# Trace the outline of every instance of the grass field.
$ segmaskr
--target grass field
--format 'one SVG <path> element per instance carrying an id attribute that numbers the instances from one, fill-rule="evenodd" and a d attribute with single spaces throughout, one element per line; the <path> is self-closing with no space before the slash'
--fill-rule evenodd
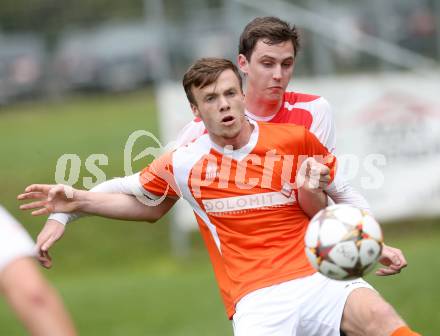
<path id="1" fill-rule="evenodd" d="M 199 237 L 195 233 L 191 257 L 185 260 L 173 258 L 170 254 L 167 218 L 155 224 L 112 221 L 96 218 L 86 218 L 69 226 L 66 235 L 53 250 L 54 269 L 45 272 L 62 294 L 75 320 L 81 335 L 207 335 L 232 335 L 230 323 L 226 318 L 208 260 Z M 109 165 L 102 167 L 108 178 L 123 175 L 123 148 L 128 135 L 136 129 L 156 130 L 156 122 L 154 101 L 150 92 L 139 92 L 127 95 L 78 97 L 59 102 L 26 104 L 0 109 L 0 153 L 2 160 L 0 171 L 2 186 L 0 190 L 0 202 L 22 221 L 34 237 L 44 222 L 44 218 L 34 218 L 17 210 L 18 204 L 14 197 L 28 184 L 34 182 L 53 183 L 56 160 L 64 153 L 77 153 L 83 164 L 90 154 L 103 153 L 109 157 Z M 414 328 L 424 335 L 440 335 L 440 292 L 436 283 L 440 276 L 440 260 L 436 255 L 440 241 L 440 226 L 437 220 L 415 220 L 385 226 L 387 242 L 404 250 L 410 266 L 397 277 L 381 278 L 372 275 L 367 278 Z M 26 334 L 0 299 L 0 335 L 14 336 Z M 91 175 L 83 168 L 80 178 Z M 82 187 L 81 179 L 75 186 Z"/>

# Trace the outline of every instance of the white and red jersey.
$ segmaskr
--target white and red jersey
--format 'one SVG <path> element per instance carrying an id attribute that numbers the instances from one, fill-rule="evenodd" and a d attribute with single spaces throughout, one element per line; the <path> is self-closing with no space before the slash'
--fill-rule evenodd
<path id="1" fill-rule="evenodd" d="M 305 256 L 304 247 L 304 236 L 309 220 L 297 202 L 297 192 L 295 185 L 297 168 L 305 158 L 312 156 L 321 156 L 331 170 L 331 178 L 334 179 L 336 159 L 316 138 L 302 126 L 251 121 L 255 127 L 247 145 L 238 150 L 221 148 L 212 142 L 207 134 L 201 136 L 191 143 L 168 153 L 156 160 L 141 172 L 139 180 L 149 198 L 157 199 L 165 194 L 170 197 L 181 196 L 189 202 L 193 209 L 201 232 L 207 247 L 229 318 L 234 314 L 236 304 L 240 298 L 254 290 L 315 273 Z"/>
<path id="2" fill-rule="evenodd" d="M 0 273 L 9 263 L 18 258 L 23 257 L 36 256 L 36 250 L 35 245 L 29 235 L 16 219 L 11 216 L 4 208 L 0 206 Z"/>
<path id="3" fill-rule="evenodd" d="M 335 149 L 335 130 L 331 107 L 325 98 L 319 96 L 292 92 L 285 92 L 282 105 L 279 111 L 274 115 L 266 117 L 260 117 L 255 115 L 250 111 L 246 111 L 246 115 L 251 119 L 258 121 L 262 121 L 276 123 L 284 123 L 301 125 L 313 133 L 328 150 L 333 153 Z M 201 119 L 196 118 L 185 126 L 179 134 L 177 138 L 178 145 L 184 145 L 196 139 L 207 132 L 205 127 Z"/>

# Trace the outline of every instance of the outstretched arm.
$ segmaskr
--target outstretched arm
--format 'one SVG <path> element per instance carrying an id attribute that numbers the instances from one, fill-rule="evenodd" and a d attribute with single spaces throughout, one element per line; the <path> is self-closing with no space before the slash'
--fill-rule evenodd
<path id="1" fill-rule="evenodd" d="M 90 192 L 109 193 L 118 193 L 130 195 L 134 195 L 138 190 L 139 173 L 134 174 L 134 175 L 112 179 L 104 182 L 91 189 Z M 139 219 L 133 216 L 128 220 L 134 220 L 154 222 L 161 218 L 173 205 L 167 202 L 164 202 L 156 206 L 150 206 L 142 204 L 138 204 L 138 210 L 142 210 Z M 56 212 L 49 215 L 49 220 L 54 220 L 60 223 L 65 224 L 69 223 L 77 219 L 82 217 L 85 213 L 75 212 L 66 213 Z M 122 219 L 128 219 L 127 217 Z"/>
<path id="2" fill-rule="evenodd" d="M 154 222 L 163 216 L 173 205 L 177 200 L 165 197 L 164 201 L 156 206 L 149 206 L 140 202 L 134 196 L 122 194 L 112 194 L 88 191 L 90 192 L 82 192 L 82 196 L 93 196 L 91 197 L 82 199 L 84 205 L 88 203 L 90 207 L 83 209 L 84 213 L 94 214 L 111 218 L 131 220 L 141 220 L 150 222 Z M 42 215 L 50 213 L 54 211 L 65 212 L 63 215 L 69 215 L 69 212 L 81 211 L 79 204 L 81 193 L 72 193 L 75 189 L 64 186 L 58 187 L 54 185 L 33 185 L 26 188 L 25 193 L 18 196 L 18 200 L 34 200 L 34 202 L 20 206 L 21 210 L 33 210 L 32 215 Z M 52 260 L 48 252 L 52 245 L 62 237 L 65 231 L 65 224 L 61 223 L 57 220 L 49 218 L 37 238 L 38 260 L 43 267 L 50 268 L 52 265 Z M 51 189 L 54 195 L 58 192 L 57 197 L 47 200 Z M 70 195 L 67 191 L 67 188 L 71 188 Z M 68 197 L 75 195 L 77 198 Z M 93 204 L 94 200 L 98 204 Z M 76 212 L 76 216 L 81 213 Z"/>
<path id="3" fill-rule="evenodd" d="M 166 210 L 174 204 L 177 199 L 165 197 L 162 203 L 149 202 L 147 197 L 145 203 L 141 199 L 135 196 L 116 193 L 98 193 L 75 189 L 69 186 L 61 185 L 54 185 L 34 184 L 26 188 L 24 193 L 18 196 L 18 200 L 34 200 L 33 202 L 21 205 L 19 209 L 26 210 L 32 210 L 32 215 L 46 215 L 52 212 L 67 212 L 65 213 L 79 212 L 116 219 L 133 220 L 142 220 L 150 222 L 154 222 L 165 214 L 164 210 Z M 146 212 L 145 209 L 154 208 L 162 204 L 165 203 L 158 211 L 156 208 L 153 217 L 150 212 Z"/>

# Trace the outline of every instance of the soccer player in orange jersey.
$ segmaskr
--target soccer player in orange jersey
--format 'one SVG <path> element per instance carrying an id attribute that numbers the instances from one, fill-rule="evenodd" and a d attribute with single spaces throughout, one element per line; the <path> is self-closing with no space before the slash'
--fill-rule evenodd
<path id="1" fill-rule="evenodd" d="M 229 318 L 233 320 L 234 335 L 239 336 L 339 335 L 341 330 L 349 335 L 415 335 L 389 304 L 364 280 L 337 281 L 326 278 L 312 268 L 304 254 L 304 236 L 309 220 L 298 201 L 299 194 L 305 193 L 305 199 L 310 201 L 315 197 L 325 197 L 323 190 L 329 192 L 337 183 L 336 158 L 304 127 L 291 124 L 279 124 L 253 121 L 245 116 L 244 101 L 238 69 L 228 60 L 211 58 L 198 60 L 185 74 L 183 84 L 194 115 L 202 120 L 208 132 L 193 142 L 163 155 L 142 171 L 132 185 L 134 194 L 142 195 L 146 204 L 154 205 L 166 199 L 184 198 L 193 208 L 200 230 L 207 246 Z M 63 186 L 31 185 L 19 199 L 43 198 L 39 201 L 22 206 L 23 210 L 42 207 L 35 214 L 46 214 L 52 211 L 78 211 L 115 218 L 136 218 L 143 211 L 139 201 L 131 195 L 87 192 Z M 328 170 L 328 178 L 315 190 L 299 182 L 298 171 L 308 157 L 320 158 Z"/>
<path id="2" fill-rule="evenodd" d="M 335 148 L 335 133 L 332 112 L 328 103 L 323 97 L 307 94 L 286 91 L 288 84 L 292 77 L 296 58 L 299 48 L 299 37 L 296 29 L 280 19 L 273 17 L 261 17 L 253 20 L 246 26 L 240 37 L 237 63 L 246 80 L 245 102 L 246 114 L 251 120 L 302 125 L 311 131 L 329 151 L 333 152 Z M 43 265 L 50 266 L 51 261 L 48 257 L 48 249 L 63 235 L 65 229 L 64 225 L 80 216 L 79 214 L 52 214 L 37 239 L 37 244 L 40 251 L 40 260 Z M 337 203 L 348 203 L 363 209 L 369 210 L 369 206 L 365 199 L 347 183 L 341 179 L 337 188 L 327 191 L 330 198 Z M 384 245 L 381 262 L 386 266 L 377 271 L 377 275 L 390 275 L 399 273 L 407 264 L 401 250 Z M 116 192 L 131 193 L 130 184 L 138 179 L 138 173 L 132 176 L 106 181 L 91 190 L 98 192 Z M 200 118 L 196 117 L 193 121 L 188 124 L 177 137 L 178 144 L 186 144 L 196 139 L 206 133 L 206 127 Z M 145 206 L 142 218 L 148 215 L 149 220 L 157 220 L 173 206 L 174 202 L 168 199 L 155 207 Z M 322 208 L 327 202 L 315 203 L 315 209 Z"/>

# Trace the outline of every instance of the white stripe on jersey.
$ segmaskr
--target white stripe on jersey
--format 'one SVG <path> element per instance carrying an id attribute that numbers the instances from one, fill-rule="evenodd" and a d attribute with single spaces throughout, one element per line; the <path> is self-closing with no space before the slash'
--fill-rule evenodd
<path id="1" fill-rule="evenodd" d="M 183 198 L 189 202 L 195 213 L 201 217 L 203 221 L 208 227 L 219 251 L 221 255 L 221 246 L 218 234 L 215 225 L 212 224 L 207 215 L 201 208 L 191 193 L 189 179 L 191 171 L 195 164 L 200 160 L 202 156 L 209 153 L 211 149 L 211 141 L 208 134 L 205 134 L 197 139 L 196 141 L 186 146 L 178 148 L 173 154 L 172 161 L 173 159 L 173 174 L 177 184 L 180 189 Z"/>

